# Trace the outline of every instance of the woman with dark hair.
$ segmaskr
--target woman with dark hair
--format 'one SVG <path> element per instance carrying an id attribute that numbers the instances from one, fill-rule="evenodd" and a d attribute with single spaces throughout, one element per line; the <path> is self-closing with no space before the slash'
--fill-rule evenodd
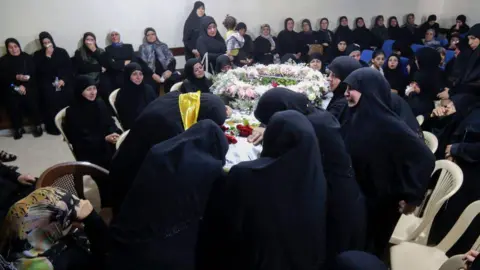
<path id="1" fill-rule="evenodd" d="M 221 36 L 217 29 L 217 25 L 214 19 L 210 16 L 206 16 L 201 19 L 202 29 L 200 36 L 197 41 L 197 48 L 202 58 L 208 53 L 208 57 L 209 67 L 206 69 L 213 73 L 216 60 L 220 55 L 224 55 L 227 53 L 227 49 L 225 41 Z M 233 56 L 230 56 L 230 59 L 233 60 Z"/>
<path id="2" fill-rule="evenodd" d="M 254 44 L 254 49 L 255 61 L 264 65 L 273 64 L 274 62 L 275 55 L 277 55 L 277 42 L 275 37 L 271 35 L 271 30 L 269 24 L 263 24 L 261 27 L 261 34 L 255 39 Z"/>
<path id="3" fill-rule="evenodd" d="M 393 54 L 387 58 L 387 64 L 383 70 L 385 78 L 386 78 L 390 85 L 392 92 L 397 94 L 402 97 L 406 96 L 405 95 L 405 90 L 408 83 L 407 81 L 407 77 L 404 73 L 401 66 L 400 59 L 397 55 Z"/>
<path id="4" fill-rule="evenodd" d="M 383 50 L 379 49 L 378 49 L 373 52 L 371 61 L 370 62 L 370 67 L 378 71 L 383 75 L 384 75 L 383 67 L 385 62 L 385 54 Z"/>
<path id="5" fill-rule="evenodd" d="M 98 87 L 98 94 L 108 106 L 110 106 L 108 102 L 109 96 L 113 89 L 110 80 L 105 72 L 110 63 L 104 50 L 98 47 L 96 41 L 96 36 L 90 32 L 86 32 L 83 36 L 82 45 L 75 53 L 75 67 L 78 75 L 85 75 L 93 79 Z"/>
<path id="6" fill-rule="evenodd" d="M 253 58 L 254 46 L 253 41 L 250 35 L 247 34 L 247 27 L 245 23 L 241 22 L 239 23 L 238 23 L 235 29 L 242 36 L 244 40 L 244 42 L 243 46 L 239 51 L 234 63 L 238 66 L 240 66 L 249 65 L 253 63 Z"/>
<path id="7" fill-rule="evenodd" d="M 345 16 L 341 16 L 339 19 L 339 25 L 336 30 L 335 33 L 335 40 L 338 41 L 341 39 L 347 43 L 347 45 L 353 43 L 353 33 L 348 24 L 348 18 Z"/>
<path id="8" fill-rule="evenodd" d="M 124 75 L 124 87 L 118 92 L 115 104 L 117 111 L 119 120 L 124 130 L 129 130 L 133 125 L 136 119 L 142 112 L 146 106 L 158 96 L 151 86 L 145 83 L 141 66 L 137 63 L 131 63 L 125 66 Z"/>
<path id="9" fill-rule="evenodd" d="M 157 93 L 161 84 L 164 84 L 164 92 L 168 93 L 173 85 L 181 79 L 176 69 L 176 61 L 167 44 L 160 41 L 154 28 L 149 27 L 144 30 L 145 37 L 142 44 L 139 49 L 140 57 L 146 65 L 144 68 L 145 74 L 147 81 Z"/>
<path id="10" fill-rule="evenodd" d="M 428 16 L 428 19 L 419 27 L 418 34 L 423 37 L 427 32 L 430 29 L 434 30 L 435 36 L 433 37 L 436 37 L 440 28 L 438 23 L 436 22 L 437 20 L 437 16 L 433 14 L 433 15 Z"/>
<path id="11" fill-rule="evenodd" d="M 376 17 L 374 25 L 371 30 L 372 35 L 373 33 L 374 39 L 374 43 L 375 47 L 380 48 L 382 47 L 384 41 L 389 39 L 389 33 L 387 28 L 384 23 L 384 15 L 380 15 Z"/>
<path id="12" fill-rule="evenodd" d="M 371 46 L 375 45 L 375 41 L 373 36 L 371 32 L 366 28 L 364 20 L 361 16 L 355 20 L 355 28 L 352 33 L 353 39 L 353 43 L 358 44 L 362 50 L 369 49 L 371 48 Z"/>
<path id="13" fill-rule="evenodd" d="M 69 55 L 65 49 L 57 47 L 51 35 L 46 32 L 40 32 L 39 38 L 42 48 L 34 53 L 33 59 L 35 63 L 36 69 L 38 89 L 42 107 L 43 117 L 47 133 L 54 135 L 61 135 L 55 124 L 55 116 L 59 111 L 69 105 L 72 97 L 74 87 L 73 78 L 72 62 Z"/>
<path id="14" fill-rule="evenodd" d="M 388 23 L 388 37 L 389 39 L 398 41 L 401 40 L 402 36 L 403 36 L 402 31 L 400 27 L 398 22 L 397 17 L 393 16 L 389 18 Z"/>
<path id="15" fill-rule="evenodd" d="M 306 62 L 308 61 L 308 55 L 310 50 L 310 46 L 315 44 L 319 44 L 320 40 L 319 36 L 317 32 L 313 31 L 310 20 L 306 19 L 305 18 L 302 22 L 302 29 L 303 31 L 299 33 L 299 39 L 298 41 L 299 43 L 298 47 L 302 55 L 302 59 L 305 63 Z"/>
<path id="16" fill-rule="evenodd" d="M 210 93 L 210 88 L 212 85 L 212 81 L 205 77 L 205 72 L 200 60 L 195 58 L 192 58 L 187 61 L 184 68 L 184 71 L 186 79 L 184 80 L 180 89 L 180 93 L 186 93 L 200 91 L 203 93 Z"/>
<path id="17" fill-rule="evenodd" d="M 286 18 L 284 24 L 284 29 L 278 35 L 278 42 L 277 50 L 279 54 L 280 58 L 287 54 L 292 54 L 296 55 L 297 60 L 301 57 L 301 53 L 299 52 L 298 43 L 299 38 L 298 33 L 294 31 L 294 20 L 291 18 Z"/>
<path id="18" fill-rule="evenodd" d="M 126 66 L 134 60 L 134 50 L 132 44 L 123 43 L 121 40 L 121 32 L 117 29 L 111 29 L 109 35 L 111 44 L 105 48 L 110 64 L 107 70 L 109 76 L 113 86 L 113 89 L 122 88 L 124 80 L 124 76 L 123 72 Z"/>
<path id="19" fill-rule="evenodd" d="M 93 77 L 82 75 L 77 78 L 73 104 L 67 108 L 64 123 L 64 128 L 66 136 L 73 147 L 74 154 L 77 161 L 87 161 L 107 169 L 109 169 L 112 157 L 115 152 L 115 144 L 119 136 L 122 132 L 115 124 L 111 114 L 104 102 L 97 98 L 97 89 Z"/>
<path id="20" fill-rule="evenodd" d="M 328 29 L 329 25 L 329 20 L 326 18 L 322 18 L 320 21 L 320 28 L 318 32 L 321 44 L 323 45 L 325 49 L 334 41 L 334 33 L 330 30 Z"/>
<path id="21" fill-rule="evenodd" d="M 187 60 L 191 58 L 199 58 L 200 54 L 196 47 L 197 45 L 197 40 L 203 31 L 201 24 L 201 18 L 205 16 L 205 4 L 200 1 L 196 1 L 193 8 L 188 17 L 184 25 L 183 34 L 183 41 L 185 48 L 185 59 Z"/>
<path id="22" fill-rule="evenodd" d="M 466 23 L 467 18 L 466 17 L 465 15 L 458 15 L 456 19 L 456 24 L 451 27 L 450 30 L 449 34 L 452 35 L 453 33 L 466 34 L 470 29 L 470 28 Z"/>
<path id="23" fill-rule="evenodd" d="M 38 137 L 42 135 L 43 131 L 41 125 L 36 78 L 36 72 L 35 64 L 32 57 L 28 54 L 23 52 L 18 41 L 13 38 L 9 38 L 4 42 L 7 49 L 7 54 L 0 59 L 0 81 L 3 83 L 2 88 L 6 90 L 7 110 L 14 132 L 14 139 L 21 139 L 25 131 L 23 127 L 24 116 L 28 115 L 34 127 L 33 136 Z"/>

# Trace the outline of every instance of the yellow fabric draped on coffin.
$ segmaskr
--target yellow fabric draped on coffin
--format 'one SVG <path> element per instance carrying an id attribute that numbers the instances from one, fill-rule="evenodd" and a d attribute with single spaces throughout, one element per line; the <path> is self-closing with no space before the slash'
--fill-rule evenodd
<path id="1" fill-rule="evenodd" d="M 186 130 L 196 123 L 198 116 L 200 107 L 200 103 L 201 91 L 196 92 L 181 94 L 179 97 L 179 107 L 184 128 Z"/>

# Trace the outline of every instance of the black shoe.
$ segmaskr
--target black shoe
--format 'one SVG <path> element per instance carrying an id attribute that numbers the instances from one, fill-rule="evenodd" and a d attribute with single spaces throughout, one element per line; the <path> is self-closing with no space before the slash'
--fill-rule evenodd
<path id="1" fill-rule="evenodd" d="M 46 131 L 48 134 L 57 136 L 61 134 L 59 130 L 55 127 L 56 128 L 46 128 Z"/>
<path id="2" fill-rule="evenodd" d="M 33 131 L 32 133 L 34 137 L 39 137 L 43 135 L 43 130 L 41 126 L 39 125 L 40 126 L 36 126 Z"/>
<path id="3" fill-rule="evenodd" d="M 21 129 L 17 129 L 16 131 L 15 129 L 14 135 L 14 139 L 17 140 L 21 139 L 23 136 L 22 131 L 21 133 Z"/>
<path id="4" fill-rule="evenodd" d="M 19 129 L 19 130 L 22 135 L 26 133 L 25 129 L 23 127 Z"/>

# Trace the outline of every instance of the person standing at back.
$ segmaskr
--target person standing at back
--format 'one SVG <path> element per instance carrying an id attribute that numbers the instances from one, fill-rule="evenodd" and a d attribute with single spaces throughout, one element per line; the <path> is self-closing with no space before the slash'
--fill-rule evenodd
<path id="1" fill-rule="evenodd" d="M 201 33 L 202 29 L 200 19 L 205 16 L 205 4 L 200 1 L 196 1 L 193 8 L 186 21 L 184 26 L 183 35 L 183 41 L 185 48 L 185 59 L 187 60 L 191 58 L 199 58 L 200 54 L 197 48 L 197 40 Z"/>

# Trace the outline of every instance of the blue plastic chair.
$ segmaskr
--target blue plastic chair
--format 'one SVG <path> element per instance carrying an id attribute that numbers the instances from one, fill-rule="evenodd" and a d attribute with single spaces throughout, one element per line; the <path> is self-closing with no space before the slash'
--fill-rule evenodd
<path id="1" fill-rule="evenodd" d="M 382 49 L 385 53 L 385 54 L 387 57 L 391 55 L 393 50 L 392 48 L 393 46 L 393 42 L 394 44 L 395 40 L 385 40 L 383 44 Z"/>
<path id="2" fill-rule="evenodd" d="M 447 45 L 449 43 L 447 39 L 443 38 L 445 39 L 439 39 L 437 40 L 441 43 L 440 44 L 442 47 Z"/>
<path id="3" fill-rule="evenodd" d="M 408 71 L 407 68 L 409 60 L 408 58 L 404 57 L 400 57 L 400 61 L 401 67 L 405 75 L 408 75 Z"/>
<path id="4" fill-rule="evenodd" d="M 372 59 L 373 51 L 371 50 L 363 50 L 361 54 L 361 58 L 359 58 L 367 63 L 370 63 L 368 62 Z"/>
<path id="5" fill-rule="evenodd" d="M 461 38 L 465 38 L 466 37 L 468 33 L 465 33 L 460 35 Z"/>
<path id="6" fill-rule="evenodd" d="M 413 44 L 412 43 L 411 48 L 414 53 L 418 50 L 425 47 L 424 45 L 417 44 Z"/>
<path id="7" fill-rule="evenodd" d="M 445 61 L 444 59 L 445 64 L 449 64 L 447 63 L 452 60 L 455 56 L 455 51 L 451 50 L 446 50 Z"/>

